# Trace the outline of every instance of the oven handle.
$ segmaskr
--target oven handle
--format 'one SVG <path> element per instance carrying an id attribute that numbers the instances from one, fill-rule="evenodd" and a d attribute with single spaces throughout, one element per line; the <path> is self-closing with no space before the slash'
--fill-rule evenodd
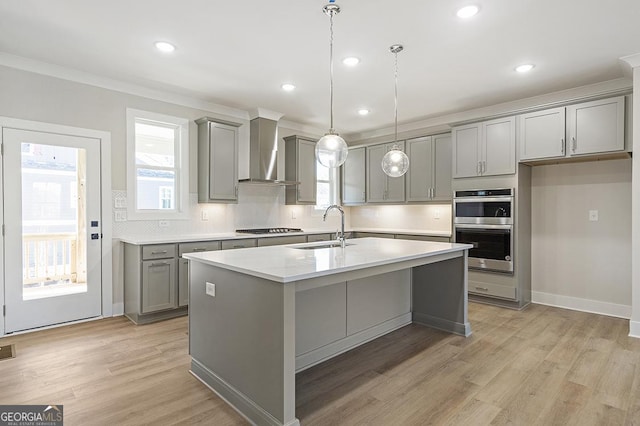
<path id="1" fill-rule="evenodd" d="M 511 231 L 514 225 L 503 225 L 481 224 L 466 224 L 464 225 L 455 225 L 455 230 L 471 229 L 475 231 L 480 231 L 484 229 L 491 230 L 500 230 Z"/>
<path id="2" fill-rule="evenodd" d="M 477 196 L 479 197 L 454 197 L 454 202 L 459 203 L 464 203 L 471 202 L 469 203 L 478 202 L 513 202 L 514 197 L 512 196 L 485 197 Z"/>

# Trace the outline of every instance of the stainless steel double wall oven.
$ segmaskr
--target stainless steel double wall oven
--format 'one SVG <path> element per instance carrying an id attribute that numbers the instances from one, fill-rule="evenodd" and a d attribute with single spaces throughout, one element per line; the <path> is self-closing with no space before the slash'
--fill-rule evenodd
<path id="1" fill-rule="evenodd" d="M 513 274 L 513 226 L 515 189 L 511 188 L 503 189 L 465 190 L 456 191 L 453 202 L 454 216 L 454 234 L 455 242 L 474 245 L 469 251 L 468 260 L 470 269 Z"/>

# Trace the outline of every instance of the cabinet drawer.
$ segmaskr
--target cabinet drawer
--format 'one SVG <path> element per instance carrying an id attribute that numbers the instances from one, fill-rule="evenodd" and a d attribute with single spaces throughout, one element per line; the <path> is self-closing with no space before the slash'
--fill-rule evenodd
<path id="1" fill-rule="evenodd" d="M 227 240 L 221 242 L 221 250 L 241 248 L 256 247 L 257 245 L 257 239 L 237 239 L 235 240 Z"/>
<path id="2" fill-rule="evenodd" d="M 142 260 L 148 260 L 166 258 L 170 258 L 175 257 L 176 253 L 176 244 L 160 244 L 156 245 L 146 245 L 142 247 Z"/>
<path id="3" fill-rule="evenodd" d="M 446 237 L 434 236 L 421 235 L 403 234 L 395 234 L 395 239 L 416 240 L 422 241 L 441 242 L 446 242 L 446 243 L 450 242 L 450 238 Z"/>
<path id="4" fill-rule="evenodd" d="M 354 234 L 353 238 L 365 238 L 369 237 L 384 238 L 394 239 L 394 234 L 380 233 L 364 232 L 356 231 L 358 232 L 354 232 Z"/>
<path id="5" fill-rule="evenodd" d="M 179 246 L 179 255 L 181 256 L 185 253 L 190 253 L 208 251 L 213 251 L 220 250 L 220 241 L 206 241 L 202 242 L 180 243 Z"/>
<path id="6" fill-rule="evenodd" d="M 258 239 L 258 243 L 256 244 L 260 247 L 267 246 L 281 245 L 290 244 L 302 243 L 306 242 L 306 237 L 303 235 L 298 235 L 296 236 L 286 236 L 276 237 L 262 238 Z"/>
<path id="7" fill-rule="evenodd" d="M 327 241 L 331 241 L 332 239 L 332 234 L 316 234 L 314 235 L 308 235 L 307 238 L 307 242 L 314 242 Z"/>
<path id="8" fill-rule="evenodd" d="M 480 282 L 468 281 L 468 289 L 469 293 L 471 293 L 490 297 L 505 298 L 503 299 L 517 300 L 516 295 L 516 288 L 514 287 L 500 285 Z"/>

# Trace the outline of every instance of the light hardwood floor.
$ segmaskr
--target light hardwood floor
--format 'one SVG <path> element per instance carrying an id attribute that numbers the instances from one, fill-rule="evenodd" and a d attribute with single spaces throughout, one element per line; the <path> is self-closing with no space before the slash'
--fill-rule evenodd
<path id="1" fill-rule="evenodd" d="M 640 425 L 640 340 L 627 337 L 629 321 L 591 314 L 535 305 L 521 312 L 470 303 L 469 312 L 474 335 L 466 339 L 416 325 L 408 326 L 299 374 L 296 379 L 297 414 L 303 425 L 623 425 Z M 187 353 L 187 321 L 185 317 L 138 327 L 123 318 L 113 318 L 0 339 L 0 344 L 16 343 L 17 358 L 0 361 L 0 404 L 64 404 L 65 425 L 102 425 L 179 424 L 228 425 L 247 424 L 242 418 L 188 373 L 190 359 Z"/>

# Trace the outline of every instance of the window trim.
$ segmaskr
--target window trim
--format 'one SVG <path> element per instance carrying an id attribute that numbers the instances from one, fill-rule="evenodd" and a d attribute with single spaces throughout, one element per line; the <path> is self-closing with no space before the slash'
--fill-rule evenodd
<path id="1" fill-rule="evenodd" d="M 127 185 L 127 220 L 134 220 L 190 219 L 189 210 L 189 123 L 188 119 L 135 109 L 126 108 L 126 130 L 127 157 L 126 161 Z M 135 124 L 137 119 L 174 125 L 179 127 L 180 141 L 176 150 L 178 158 L 176 160 L 176 191 L 175 208 L 169 211 L 161 209 L 151 210 L 140 210 L 136 209 L 137 187 L 135 155 Z"/>
<path id="2" fill-rule="evenodd" d="M 336 204 L 340 205 L 339 194 L 339 168 L 328 168 L 329 180 L 320 179 L 316 173 L 316 203 L 314 206 L 314 212 L 323 212 L 328 207 L 323 207 L 318 204 L 319 200 L 317 189 L 321 186 L 317 183 L 329 183 L 329 205 Z M 316 158 L 317 167 L 320 164 Z"/>

